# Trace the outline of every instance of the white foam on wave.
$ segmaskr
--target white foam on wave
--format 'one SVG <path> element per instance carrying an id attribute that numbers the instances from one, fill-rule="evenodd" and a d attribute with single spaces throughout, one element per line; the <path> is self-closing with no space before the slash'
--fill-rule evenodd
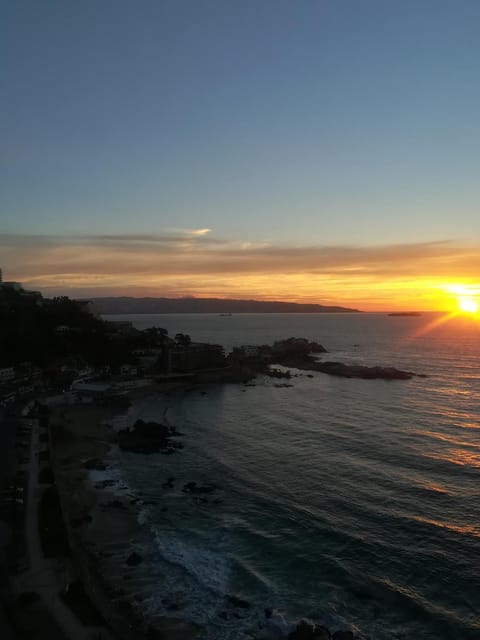
<path id="1" fill-rule="evenodd" d="M 231 574 L 231 564 L 225 555 L 190 543 L 186 543 L 177 536 L 172 536 L 165 532 L 160 532 L 153 526 L 152 528 L 157 546 L 163 558 L 168 562 L 179 566 L 187 571 L 205 588 L 221 594 L 225 593 Z"/>
<path id="2" fill-rule="evenodd" d="M 198 640 L 236 640 L 249 634 L 262 634 L 266 637 L 284 638 L 294 626 L 279 612 L 274 611 L 268 620 L 265 615 L 265 602 L 256 606 L 253 602 L 249 608 L 238 607 L 227 598 L 236 593 L 232 587 L 233 561 L 222 549 L 221 544 L 214 550 L 183 540 L 178 536 L 151 526 L 155 541 L 155 546 L 160 553 L 160 557 L 143 566 L 143 570 L 147 569 L 155 589 L 146 597 L 142 597 L 141 606 L 144 612 L 153 619 L 159 616 L 171 616 L 198 624 L 202 629 L 198 636 Z M 144 514 L 143 523 L 148 522 L 148 510 Z"/>
<path id="3" fill-rule="evenodd" d="M 140 526 L 144 526 L 146 524 L 149 519 L 150 511 L 147 507 L 142 507 L 139 512 L 137 516 L 137 521 Z"/>
<path id="4" fill-rule="evenodd" d="M 98 491 L 104 491 L 122 497 L 128 496 L 132 495 L 132 490 L 128 483 L 125 480 L 119 467 L 115 466 L 110 466 L 104 470 L 90 470 L 88 473 L 88 479 L 91 485 Z"/>

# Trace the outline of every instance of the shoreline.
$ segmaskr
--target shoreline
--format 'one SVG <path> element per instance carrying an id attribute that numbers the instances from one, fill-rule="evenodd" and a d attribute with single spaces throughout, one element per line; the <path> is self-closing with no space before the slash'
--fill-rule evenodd
<path id="1" fill-rule="evenodd" d="M 100 406 L 93 404 L 74 404 L 52 407 L 50 419 L 52 462 L 71 548 L 72 561 L 83 584 L 92 601 L 117 636 L 123 640 L 139 640 L 146 637 L 168 640 L 189 640 L 197 634 L 196 627 L 172 616 L 150 621 L 145 614 L 130 603 L 125 587 L 136 567 L 128 561 L 134 552 L 135 541 L 144 535 L 135 507 L 140 501 L 125 490 L 115 490 L 115 480 L 94 481 L 95 471 L 109 471 L 108 460 L 104 462 L 116 442 L 112 420 L 120 414 L 118 408 Z M 129 391 L 127 397 L 133 402 L 153 395 L 187 387 L 183 382 L 148 385 Z M 117 550 L 111 551 L 112 541 Z"/>
<path id="2" fill-rule="evenodd" d="M 142 513 L 143 506 L 148 509 L 150 502 L 142 493 L 135 495 L 116 473 L 118 465 L 109 463 L 109 454 L 117 441 L 114 431 L 125 426 L 111 424 L 127 412 L 93 404 L 60 405 L 52 410 L 50 426 L 51 433 L 58 431 L 66 437 L 52 440 L 52 465 L 55 470 L 64 518 L 72 548 L 72 560 L 78 575 L 94 605 L 120 640 L 192 640 L 203 635 L 204 624 L 174 616 L 179 609 L 174 592 L 160 585 L 156 591 L 141 588 L 158 577 L 160 583 L 169 573 L 157 573 L 156 567 L 143 562 L 147 545 L 151 544 L 151 532 Z M 324 625 L 300 619 L 287 621 L 281 611 L 247 602 L 232 593 L 224 592 L 223 605 L 218 616 L 232 624 L 243 619 L 243 611 L 250 610 L 255 617 L 256 630 L 252 640 L 312 640 L 318 637 L 332 638 L 336 640 L 353 640 L 355 636 L 348 630 L 330 632 Z M 133 403 L 157 395 L 168 395 L 172 391 L 189 391 L 198 387 L 200 382 L 156 384 L 133 389 L 126 395 Z M 160 614 L 149 609 L 147 601 L 161 599 L 164 611 Z M 164 406 L 161 421 L 168 424 L 168 411 L 171 406 Z M 197 485 L 188 488 L 191 493 L 202 492 L 205 488 Z M 316 632 L 329 634 L 317 637 Z M 239 628 L 239 638 L 244 636 Z"/>

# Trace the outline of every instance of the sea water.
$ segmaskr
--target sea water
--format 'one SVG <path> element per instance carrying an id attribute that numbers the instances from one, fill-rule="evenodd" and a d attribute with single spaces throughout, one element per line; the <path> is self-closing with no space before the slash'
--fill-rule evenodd
<path id="1" fill-rule="evenodd" d="M 479 639 L 480 631 L 480 324 L 473 318 L 424 314 L 419 317 L 393 317 L 382 314 L 245 314 L 228 317 L 196 314 L 120 316 L 140 329 L 155 325 L 191 335 L 193 340 L 223 344 L 227 350 L 242 344 L 263 344 L 295 335 L 320 342 L 330 351 L 323 358 L 358 364 L 393 366 L 429 376 L 403 381 L 346 379 L 292 369 L 291 387 L 278 386 L 277 379 L 259 377 L 251 387 L 238 384 L 211 385 L 148 397 L 130 408 L 126 422 L 140 418 L 174 424 L 183 434 L 184 449 L 173 456 L 114 453 L 115 462 L 129 488 L 143 499 L 138 516 L 144 533 L 134 544 L 146 560 L 136 571 L 131 597 L 151 617 L 168 615 L 193 621 L 202 627 L 201 638 L 210 640 L 252 638 L 269 627 L 285 634 L 301 617 L 323 622 L 332 629 L 350 628 L 361 637 L 377 640 L 398 639 L 432 640 Z M 216 486 L 210 494 L 194 495 L 181 491 L 187 482 Z M 242 607 L 225 598 L 230 595 L 245 601 Z M 174 477 L 173 488 L 164 486 L 168 477 Z"/>

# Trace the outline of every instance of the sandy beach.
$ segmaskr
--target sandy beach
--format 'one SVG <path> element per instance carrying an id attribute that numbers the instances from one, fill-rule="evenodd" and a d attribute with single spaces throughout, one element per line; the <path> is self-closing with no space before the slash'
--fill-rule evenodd
<path id="1" fill-rule="evenodd" d="M 112 423 L 115 417 L 126 411 L 92 404 L 76 404 L 53 407 L 50 418 L 52 445 L 52 461 L 72 550 L 72 561 L 87 591 L 97 607 L 119 638 L 130 640 L 138 638 L 163 638 L 167 640 L 187 640 L 197 635 L 194 627 L 172 617 L 149 619 L 135 608 L 136 566 L 140 561 L 134 550 L 136 542 L 146 535 L 137 519 L 142 500 L 134 496 L 115 477 L 115 472 L 104 460 L 117 440 Z M 131 401 L 179 387 L 178 383 L 142 387 L 128 392 Z"/>

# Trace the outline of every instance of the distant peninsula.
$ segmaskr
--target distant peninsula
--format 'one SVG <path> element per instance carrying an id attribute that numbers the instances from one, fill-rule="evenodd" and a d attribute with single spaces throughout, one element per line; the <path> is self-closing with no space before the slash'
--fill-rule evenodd
<path id="1" fill-rule="evenodd" d="M 388 314 L 389 316 L 400 317 L 417 317 L 421 316 L 421 313 L 416 311 L 406 311 L 404 312 L 392 312 Z"/>
<path id="2" fill-rule="evenodd" d="M 251 313 L 359 313 L 359 310 L 338 306 L 326 306 L 318 304 L 305 304 L 275 301 L 267 301 L 232 299 L 204 298 L 162 298 L 146 297 L 142 298 L 126 297 L 103 297 L 91 299 L 92 306 L 97 313 L 106 315 L 111 314 L 168 314 L 191 313 L 214 313 L 218 314 Z"/>

